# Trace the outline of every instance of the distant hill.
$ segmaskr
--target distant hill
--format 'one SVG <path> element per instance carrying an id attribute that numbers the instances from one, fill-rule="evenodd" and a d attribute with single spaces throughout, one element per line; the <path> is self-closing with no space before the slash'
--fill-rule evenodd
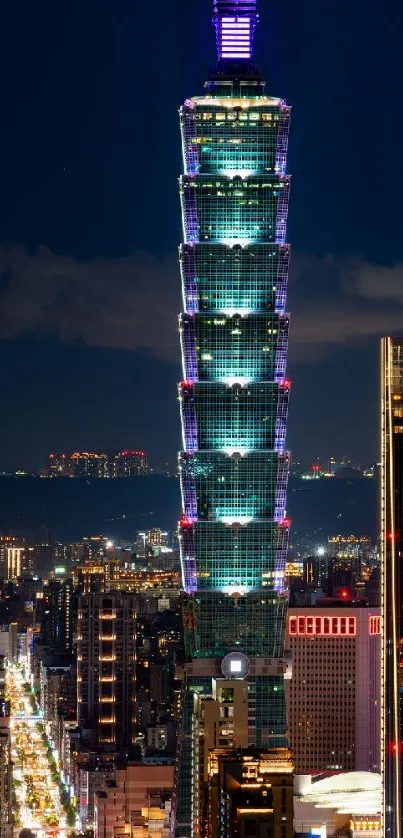
<path id="1" fill-rule="evenodd" d="M 65 542 L 77 540 L 86 535 L 102 533 L 116 539 L 131 539 L 136 531 L 154 526 L 173 530 L 180 513 L 180 496 L 178 480 L 161 476 L 146 476 L 112 480 L 100 479 L 43 479 L 32 477 L 0 477 L 0 532 L 13 531 L 40 540 L 56 539 Z M 287 513 L 292 520 L 293 533 L 321 535 L 354 533 L 370 535 L 374 540 L 378 534 L 377 482 L 372 479 L 303 481 L 292 477 L 289 482 L 288 507 Z"/>

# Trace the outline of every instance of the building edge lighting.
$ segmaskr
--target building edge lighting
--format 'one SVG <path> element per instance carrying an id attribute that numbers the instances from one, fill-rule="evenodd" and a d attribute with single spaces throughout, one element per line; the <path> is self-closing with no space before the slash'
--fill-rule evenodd
<path id="1" fill-rule="evenodd" d="M 403 450 L 403 338 L 384 337 L 381 342 L 381 542 L 382 647 L 381 676 L 382 683 L 381 726 L 381 763 L 383 798 L 383 838 L 402 838 L 402 800 L 403 700 L 400 687 L 401 652 L 403 633 L 402 617 L 403 597 L 403 580 L 400 555 L 403 523 L 402 505 L 403 497 L 403 482 L 401 476 Z"/>
<path id="2" fill-rule="evenodd" d="M 239 682 L 239 673 L 244 671 L 252 724 L 247 725 L 246 745 L 279 750 L 287 747 L 284 690 L 285 661 L 283 647 L 286 614 L 285 569 L 290 524 L 285 503 L 290 460 L 285 444 L 290 383 L 286 373 L 289 323 L 287 292 L 290 249 L 286 239 L 290 178 L 286 171 L 290 109 L 284 100 L 266 94 L 265 85 L 253 61 L 254 38 L 258 17 L 256 0 L 213 0 L 213 23 L 216 35 L 217 63 L 205 85 L 205 94 L 186 99 L 180 110 L 183 169 L 179 182 L 183 237 L 179 252 L 183 307 L 179 319 L 183 377 L 178 387 L 182 440 L 179 464 L 182 510 L 179 535 L 183 587 L 182 610 L 186 660 L 172 806 L 171 838 L 199 838 L 201 819 L 199 722 L 196 709 L 200 698 L 212 695 L 214 679 L 224 676 Z M 222 668 L 222 661 L 232 661 L 232 666 Z"/>

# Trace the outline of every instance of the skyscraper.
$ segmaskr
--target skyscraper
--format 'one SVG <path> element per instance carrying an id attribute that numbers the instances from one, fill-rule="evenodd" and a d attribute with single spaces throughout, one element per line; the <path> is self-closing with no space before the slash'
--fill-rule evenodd
<path id="1" fill-rule="evenodd" d="M 335 599 L 318 601 L 316 606 L 290 607 L 288 611 L 286 646 L 292 655 L 292 678 L 287 682 L 289 738 L 297 775 L 331 771 L 379 771 L 380 757 L 380 669 L 379 665 L 381 640 L 380 609 L 367 607 L 364 603 L 348 603 Z"/>
<path id="2" fill-rule="evenodd" d="M 184 450 L 179 458 L 183 513 L 180 525 L 181 559 L 185 593 L 183 609 L 187 670 L 183 725 L 179 738 L 178 764 L 173 803 L 177 836 L 197 835 L 197 813 L 191 811 L 193 691 L 211 694 L 213 677 L 248 678 L 248 743 L 260 748 L 285 746 L 285 719 L 283 641 L 287 599 L 284 592 L 284 574 L 289 524 L 285 510 L 289 460 L 285 447 L 286 422 L 290 382 L 285 378 L 289 320 L 286 310 L 289 247 L 285 242 L 290 177 L 285 173 L 290 109 L 283 100 L 265 93 L 265 84 L 253 62 L 253 40 L 258 18 L 255 0 L 215 0 L 213 21 L 216 33 L 217 65 L 206 84 L 204 95 L 186 100 L 180 112 L 184 168 L 180 183 L 184 241 L 180 248 L 184 314 L 180 318 L 183 377 L 179 391 Z"/>
<path id="3" fill-rule="evenodd" d="M 395 339 L 387 337 L 382 339 L 381 350 L 381 444 L 382 448 L 381 491 L 381 550 L 383 627 L 382 632 L 382 765 L 384 795 L 383 806 L 383 826 L 385 838 L 402 838 L 402 803 L 403 701 L 403 572 L 402 568 L 403 550 L 403 338 Z"/>
<path id="4" fill-rule="evenodd" d="M 138 601 L 135 595 L 122 593 L 97 594 L 90 593 L 80 596 L 78 611 L 77 662 L 77 690 L 78 722 L 91 744 L 111 753 L 128 750 L 134 741 L 135 712 L 136 617 Z"/>

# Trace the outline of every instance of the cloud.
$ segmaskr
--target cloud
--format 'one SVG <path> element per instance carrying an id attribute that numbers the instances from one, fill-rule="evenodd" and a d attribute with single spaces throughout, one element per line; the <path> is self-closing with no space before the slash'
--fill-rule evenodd
<path id="1" fill-rule="evenodd" d="M 90 345 L 148 352 L 163 360 L 177 362 L 179 358 L 179 341 L 177 329 L 177 314 L 181 307 L 179 269 L 176 254 L 161 261 L 146 253 L 136 252 L 125 258 L 100 258 L 83 261 L 53 253 L 43 245 L 32 255 L 22 247 L 1 245 L 0 250 L 0 338 L 10 339 L 25 333 L 40 332 L 57 334 L 63 342 L 83 340 Z M 313 361 L 340 347 L 355 345 L 382 335 L 403 333 L 403 264 L 388 266 L 374 264 L 358 256 L 340 257 L 330 254 L 322 258 L 298 252 L 293 256 L 290 288 L 291 328 L 291 354 L 295 362 Z"/>
<path id="2" fill-rule="evenodd" d="M 165 360 L 176 361 L 178 357 L 177 313 L 180 308 L 179 292 L 180 288 L 178 261 L 173 257 L 160 261 L 145 253 L 135 253 L 126 258 L 114 259 L 100 258 L 79 262 L 72 258 L 53 253 L 43 245 L 31 256 L 24 248 L 0 246 L 0 337 L 8 339 L 29 332 L 56 333 L 63 342 L 82 339 L 90 345 L 106 347 L 148 351 Z"/>
<path id="3" fill-rule="evenodd" d="M 321 259 L 308 254 L 296 254 L 292 270 L 291 291 L 291 349 L 294 361 L 313 360 L 316 354 L 319 358 L 336 347 L 351 346 L 389 334 L 403 334 L 403 263 L 390 266 L 378 265 L 358 256 L 339 257 L 329 254 Z"/>

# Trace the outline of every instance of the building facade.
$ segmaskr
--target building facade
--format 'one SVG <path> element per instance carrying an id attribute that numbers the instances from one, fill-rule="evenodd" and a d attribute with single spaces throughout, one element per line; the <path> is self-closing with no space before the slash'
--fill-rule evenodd
<path id="1" fill-rule="evenodd" d="M 2 578 L 8 581 L 16 581 L 23 576 L 26 569 L 26 546 L 24 541 L 20 538 L 14 536 L 0 535 L 0 569 Z"/>
<path id="2" fill-rule="evenodd" d="M 401 838 L 403 831 L 403 786 L 402 782 L 403 724 L 403 574 L 402 566 L 403 546 L 403 338 L 395 339 L 387 337 L 382 339 L 381 350 L 381 533 L 382 615 L 383 619 L 382 646 L 382 768 L 384 794 L 383 809 L 383 825 L 385 838 Z"/>
<path id="3" fill-rule="evenodd" d="M 124 835 L 133 838 L 169 838 L 169 821 L 173 779 L 173 764 L 140 764 L 131 764 L 115 770 L 114 776 L 96 796 L 95 807 L 95 838 L 119 838 Z"/>
<path id="4" fill-rule="evenodd" d="M 258 19 L 256 0 L 215 0 L 213 18 L 217 44 L 217 67 L 205 86 L 205 94 L 186 100 L 180 112 L 184 169 L 180 185 L 184 240 L 180 252 L 184 312 L 180 317 L 183 376 L 179 389 L 183 450 L 179 458 L 182 505 L 180 540 L 184 595 L 183 612 L 187 668 L 182 731 L 179 736 L 178 765 L 173 802 L 176 837 L 195 835 L 190 808 L 192 775 L 190 750 L 194 691 L 211 694 L 213 679 L 219 676 L 248 679 L 248 742 L 260 748 L 285 746 L 285 717 L 283 643 L 287 600 L 284 591 L 284 574 L 289 525 L 285 510 L 289 460 L 285 445 L 286 422 L 290 383 L 285 376 L 289 318 L 286 311 L 289 247 L 285 241 L 290 177 L 285 173 L 290 110 L 284 101 L 265 93 L 265 84 L 253 62 L 253 38 Z"/>
<path id="5" fill-rule="evenodd" d="M 327 606 L 289 608 L 287 621 L 286 648 L 290 651 L 292 660 L 292 677 L 287 683 L 289 737 L 297 774 L 309 774 L 332 771 L 365 771 L 380 772 L 380 675 L 381 621 L 380 608 L 356 607 L 341 603 Z"/>
<path id="6" fill-rule="evenodd" d="M 210 751 L 209 764 L 209 779 L 207 793 L 207 817 L 205 827 L 202 834 L 209 838 L 244 838 L 251 836 L 261 838 L 293 838 L 293 765 L 290 752 L 285 748 L 260 750 L 255 748 L 224 750 L 219 749 Z"/>
<path id="7" fill-rule="evenodd" d="M 77 660 L 77 701 L 78 723 L 83 731 L 87 731 L 90 743 L 112 753 L 117 753 L 130 747 L 134 740 L 135 710 L 136 611 L 137 599 L 134 594 L 88 594 L 80 597 L 78 611 Z"/>

